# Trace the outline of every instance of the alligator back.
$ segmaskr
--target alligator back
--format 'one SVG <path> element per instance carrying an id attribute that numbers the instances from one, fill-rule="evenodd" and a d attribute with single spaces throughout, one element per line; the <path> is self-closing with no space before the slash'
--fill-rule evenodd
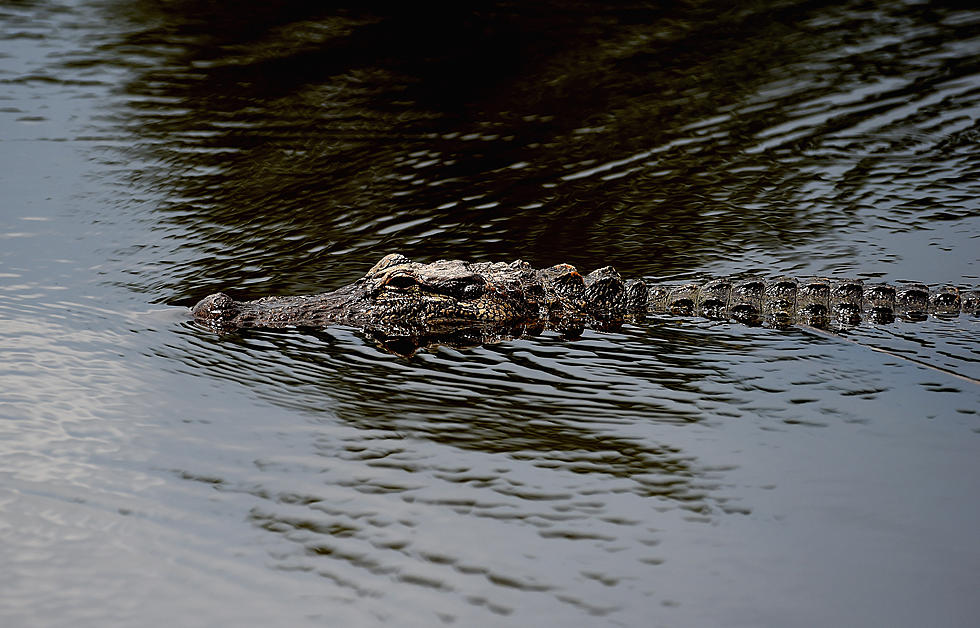
<path id="1" fill-rule="evenodd" d="M 710 319 L 733 320 L 750 325 L 766 324 L 775 327 L 798 325 L 826 328 L 834 325 L 851 326 L 866 320 L 875 323 L 889 323 L 895 320 L 922 321 L 930 315 L 941 317 L 980 313 L 980 291 L 947 286 L 932 289 L 920 283 L 885 284 L 881 283 L 865 284 L 862 280 L 817 278 L 800 281 L 794 278 L 781 277 L 771 280 L 747 279 L 716 279 L 670 286 L 660 285 L 649 288 L 648 312 L 652 313 L 702 317 Z"/>
<path id="2" fill-rule="evenodd" d="M 701 317 L 776 327 L 803 325 L 825 329 L 855 325 L 865 320 L 876 323 L 889 323 L 897 319 L 912 321 L 980 312 L 980 291 L 947 286 L 931 289 L 919 283 L 882 284 L 850 279 L 713 279 L 672 286 L 648 285 L 642 280 L 626 280 L 610 265 L 583 276 L 572 265 L 560 264 L 539 271 L 519 260 L 507 263 L 442 260 L 430 263 L 417 263 L 397 253 L 383 257 L 362 279 L 331 292 L 310 296 L 268 297 L 252 301 L 236 301 L 222 292 L 202 299 L 191 311 L 197 320 L 221 330 L 248 327 L 325 326 L 335 324 L 355 325 L 411 335 L 450 334 L 470 329 L 499 330 L 551 328 L 571 336 L 590 326 L 603 330 L 650 313 Z"/>

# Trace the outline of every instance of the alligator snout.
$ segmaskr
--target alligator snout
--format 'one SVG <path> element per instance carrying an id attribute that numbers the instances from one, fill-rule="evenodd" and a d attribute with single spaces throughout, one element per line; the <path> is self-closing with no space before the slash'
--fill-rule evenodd
<path id="1" fill-rule="evenodd" d="M 231 297 L 224 293 L 219 292 L 208 296 L 197 303 L 191 310 L 192 315 L 198 320 L 215 321 L 227 320 L 233 318 L 236 314 L 236 306 L 235 302 Z"/>

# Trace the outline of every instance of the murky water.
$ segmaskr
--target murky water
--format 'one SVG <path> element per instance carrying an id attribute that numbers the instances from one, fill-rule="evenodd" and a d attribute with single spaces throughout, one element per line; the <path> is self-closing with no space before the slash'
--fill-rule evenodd
<path id="1" fill-rule="evenodd" d="M 188 322 L 185 307 L 219 288 L 241 298 L 323 291 L 356 279 L 384 254 L 395 250 L 418 259 L 523 259 L 541 267 L 566 260 L 586 270 L 613 263 L 625 276 L 674 279 L 716 274 L 818 274 L 980 285 L 980 12 L 965 4 L 893 3 L 689 3 L 674 7 L 488 3 L 453 11 L 375 4 L 326 9 L 299 3 L 104 2 L 7 2 L 0 12 L 0 619 L 5 626 L 327 625 L 332 626 L 655 626 L 974 625 L 980 613 L 979 386 L 959 377 L 980 378 L 980 320 L 968 317 L 855 328 L 843 338 L 684 319 L 656 319 L 571 341 L 551 333 L 464 349 L 433 347 L 406 360 L 382 351 L 355 329 L 252 331 L 219 337 Z"/>

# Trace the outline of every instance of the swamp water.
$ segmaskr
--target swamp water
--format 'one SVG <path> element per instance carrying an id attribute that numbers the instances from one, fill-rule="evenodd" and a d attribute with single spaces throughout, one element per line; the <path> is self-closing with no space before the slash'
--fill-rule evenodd
<path id="1" fill-rule="evenodd" d="M 966 4 L 842 2 L 690 3 L 662 9 L 646 5 L 480 4 L 452 11 L 374 3 L 329 8 L 298 2 L 5 2 L 0 22 L 0 625 L 31 626 L 973 626 L 980 615 L 980 386 L 948 373 L 980 379 L 980 320 L 971 317 L 853 328 L 843 338 L 687 319 L 656 319 L 572 341 L 551 333 L 464 349 L 432 347 L 406 359 L 383 352 L 356 329 L 255 331 L 219 336 L 189 322 L 186 307 L 217 289 L 242 298 L 323 291 L 353 281 L 388 251 L 419 259 L 525 260 L 539 267 L 567 261 L 586 271 L 612 263 L 627 277 L 676 281 L 708 275 L 822 275 L 980 285 L 980 13 Z"/>

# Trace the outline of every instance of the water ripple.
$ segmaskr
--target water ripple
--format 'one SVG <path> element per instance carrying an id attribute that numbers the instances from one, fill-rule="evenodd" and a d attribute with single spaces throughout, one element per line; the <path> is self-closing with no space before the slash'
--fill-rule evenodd
<path id="1" fill-rule="evenodd" d="M 664 316 L 572 341 L 550 333 L 465 348 L 431 345 L 409 359 L 388 354 L 357 329 L 253 331 L 218 336 L 192 324 L 185 306 L 218 289 L 242 298 L 316 292 L 351 282 L 391 250 L 417 258 L 524 259 L 540 267 L 568 260 L 585 271 L 612 263 L 628 276 L 652 279 L 788 273 L 977 284 L 979 23 L 976 10 L 910 2 L 781 2 L 624 6 L 495 3 L 433 12 L 369 5 L 337 10 L 295 3 L 39 2 L 0 8 L 0 162 L 5 205 L 0 214 L 0 596 L 6 623 L 95 625 L 308 625 L 751 625 L 888 623 L 924 625 L 978 615 L 975 587 L 977 388 L 949 373 L 978 377 L 977 318 L 860 326 L 833 337 Z"/>

